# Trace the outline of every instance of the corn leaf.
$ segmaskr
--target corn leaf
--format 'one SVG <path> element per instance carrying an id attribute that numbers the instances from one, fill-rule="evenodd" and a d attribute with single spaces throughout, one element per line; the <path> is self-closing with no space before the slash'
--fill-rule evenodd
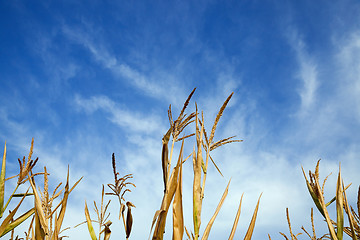
<path id="1" fill-rule="evenodd" d="M 151 235 L 154 225 L 156 222 L 161 212 L 165 210 L 157 210 L 154 215 L 150 231 L 149 238 L 147 239 L 150 239 Z"/>
<path id="2" fill-rule="evenodd" d="M 90 216 L 86 202 L 85 200 L 85 213 L 88 229 L 89 232 L 92 240 L 97 240 L 97 238 L 93 227 L 92 224 Z"/>
<path id="3" fill-rule="evenodd" d="M 239 205 L 238 209 L 234 222 L 229 238 L 229 240 L 233 240 L 235 234 L 239 219 L 241 211 L 241 208 L 243 196 L 245 194 L 242 194 Z"/>
<path id="4" fill-rule="evenodd" d="M 337 221 L 337 238 L 340 240 L 344 239 L 343 238 L 344 217 L 343 206 L 344 199 L 343 198 L 342 182 L 340 168 L 339 166 L 339 171 L 336 188 L 336 203 Z"/>
<path id="5" fill-rule="evenodd" d="M 225 190 L 217 207 L 214 214 L 207 225 L 205 229 L 204 233 L 202 237 L 202 240 L 207 240 L 209 236 L 210 231 L 215 220 L 219 212 L 226 197 L 228 193 L 228 190 L 230 183 L 231 180 L 230 180 Z"/>
<path id="6" fill-rule="evenodd" d="M 173 203 L 173 235 L 172 239 L 175 240 L 181 240 L 183 239 L 184 227 L 183 210 L 182 199 L 182 156 L 181 158 L 180 169 L 179 178 L 177 184 L 177 186 Z"/>
<path id="7" fill-rule="evenodd" d="M 319 199 L 316 195 L 306 176 L 304 169 L 302 167 L 303 174 L 305 178 L 307 187 L 310 194 L 316 206 L 319 211 L 323 216 L 325 219 L 325 214 L 323 210 L 322 206 Z M 321 190 L 320 191 L 321 193 Z"/>
<path id="8" fill-rule="evenodd" d="M 162 165 L 163 175 L 164 187 L 164 191 L 165 193 L 167 189 L 168 173 L 168 166 L 169 162 L 168 151 L 168 143 L 172 132 L 172 128 L 170 127 L 166 134 L 164 136 L 162 140 Z"/>
<path id="9" fill-rule="evenodd" d="M 351 212 L 349 206 L 345 190 L 343 193 L 344 193 L 345 206 L 348 217 L 349 222 L 351 231 L 351 236 L 353 240 L 357 240 L 356 229 L 355 231 L 355 226 L 354 226 L 356 222 L 355 223 L 354 217 L 353 217 Z M 342 185 L 344 186 L 343 182 Z"/>
<path id="10" fill-rule="evenodd" d="M 38 218 L 40 225 L 36 225 L 39 227 L 41 227 L 42 230 L 41 231 L 37 231 L 38 233 L 42 231 L 43 231 L 45 235 L 48 235 L 48 226 L 42 207 L 42 202 L 36 188 L 32 178 L 31 178 L 29 174 L 28 179 L 29 177 L 29 181 L 33 190 L 35 202 L 35 214 Z"/>
<path id="11" fill-rule="evenodd" d="M 182 162 L 181 159 L 183 152 L 184 141 L 183 140 L 182 146 L 180 150 L 179 158 L 177 164 L 172 172 L 172 173 L 170 177 L 168 186 L 168 191 L 165 192 L 164 195 L 161 207 L 161 211 L 157 219 L 157 220 L 152 240 L 160 239 L 162 240 L 164 232 L 167 214 L 167 213 L 176 191 L 179 172 L 180 163 Z"/>
<path id="12" fill-rule="evenodd" d="M 319 200 L 321 205 L 321 207 L 325 215 L 325 219 L 327 223 L 329 231 L 330 236 L 333 240 L 337 240 L 337 236 L 336 234 L 333 226 L 329 215 L 327 210 L 326 205 L 324 201 L 324 198 L 321 192 L 321 188 L 317 178 L 315 178 L 315 186 L 320 194 Z"/>
<path id="13" fill-rule="evenodd" d="M 14 229 L 23 222 L 31 216 L 35 212 L 35 208 L 32 208 L 12 222 L 9 224 L 7 226 L 4 231 L 4 232 L 0 237 L 1 237 L 7 233 L 13 230 Z"/>
<path id="14" fill-rule="evenodd" d="M 8 227 L 8 226 L 11 222 L 11 221 L 19 208 L 25 198 L 25 195 L 20 201 L 13 211 L 11 211 L 7 217 L 4 220 L 0 226 L 0 237 L 4 235 L 8 232 L 12 230 L 11 228 L 9 231 Z M 15 225 L 14 227 L 16 227 Z M 8 231 L 6 231 L 7 229 Z"/>
<path id="15" fill-rule="evenodd" d="M 260 199 L 262 195 L 262 193 L 259 197 L 257 204 L 252 217 L 249 227 L 246 234 L 244 238 L 244 240 L 250 240 L 252 237 L 253 231 L 254 229 L 257 216 L 258 209 L 259 207 Z"/>
<path id="16" fill-rule="evenodd" d="M 0 178 L 0 218 L 2 217 L 5 210 L 4 208 L 3 210 L 4 204 L 4 200 L 5 186 L 5 182 L 6 164 L 6 142 L 5 144 L 3 156 L 1 171 Z"/>

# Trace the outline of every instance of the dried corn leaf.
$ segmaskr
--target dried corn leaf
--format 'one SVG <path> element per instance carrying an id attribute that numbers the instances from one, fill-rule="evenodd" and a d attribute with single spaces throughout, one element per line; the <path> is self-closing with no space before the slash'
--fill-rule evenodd
<path id="1" fill-rule="evenodd" d="M 256 220 L 257 216 L 258 209 L 259 207 L 260 199 L 262 195 L 262 193 L 261 193 L 258 200 L 257 204 L 252 217 L 249 227 L 246 234 L 244 238 L 244 240 L 250 240 L 252 236 L 255 225 Z"/>
<path id="2" fill-rule="evenodd" d="M 349 208 L 348 200 L 347 199 L 346 193 L 345 191 L 343 192 L 344 194 L 345 208 L 347 213 L 350 226 L 351 232 L 351 236 L 353 240 L 357 240 L 357 238 L 355 228 L 355 224 L 356 224 Z M 344 185 L 343 182 L 342 185 Z"/>
<path id="3" fill-rule="evenodd" d="M 212 162 L 219 173 L 223 178 L 223 175 L 218 167 L 215 162 L 209 154 L 209 157 Z"/>
<path id="4" fill-rule="evenodd" d="M 153 235 L 152 240 L 162 240 L 163 238 L 163 237 L 165 226 L 167 211 L 163 210 L 162 210 L 159 215 L 157 220 L 157 224 Z"/>
<path id="5" fill-rule="evenodd" d="M 20 201 L 13 211 L 12 210 L 6 218 L 5 218 L 0 226 L 0 237 L 4 235 L 8 232 L 12 230 L 13 229 L 8 229 L 8 226 L 11 222 L 14 216 L 22 203 L 25 198 L 25 195 Z"/>
<path id="6" fill-rule="evenodd" d="M 328 207 L 331 203 L 335 202 L 336 198 L 336 196 L 334 196 L 327 204 L 326 202 L 326 207 Z M 343 191 L 347 190 L 351 185 L 351 183 L 349 184 L 345 187 Z"/>
<path id="7" fill-rule="evenodd" d="M 0 218 L 2 217 L 5 210 L 4 207 L 4 201 L 5 183 L 6 165 L 6 141 L 5 144 L 3 156 L 1 171 L 0 178 Z"/>
<path id="8" fill-rule="evenodd" d="M 239 205 L 236 216 L 234 222 L 229 238 L 229 240 L 233 240 L 235 234 L 239 219 L 241 211 L 241 207 L 243 196 L 245 194 L 242 194 Z"/>
<path id="9" fill-rule="evenodd" d="M 164 191 L 165 193 L 167 189 L 168 173 L 168 166 L 169 162 L 168 153 L 168 144 L 172 130 L 172 128 L 169 128 L 169 129 L 162 139 L 162 165 L 163 175 L 164 187 Z"/>
<path id="10" fill-rule="evenodd" d="M 186 234 L 189 240 L 191 239 L 192 240 L 195 238 L 191 237 L 186 227 L 184 227 L 185 229 Z"/>
<path id="11" fill-rule="evenodd" d="M 173 204 L 173 234 L 172 239 L 175 240 L 181 240 L 183 239 L 184 225 L 183 213 L 182 196 L 182 157 L 181 155 L 180 170 L 180 171 L 175 194 Z"/>
<path id="12" fill-rule="evenodd" d="M 34 195 L 35 207 L 35 216 L 39 217 L 38 218 L 38 223 L 41 223 L 37 225 L 36 224 L 36 228 L 35 233 L 40 233 L 44 232 L 45 235 L 48 235 L 48 226 L 42 207 L 42 202 L 36 188 L 34 183 L 33 180 L 30 175 L 28 175 L 29 181 L 33 190 Z"/>
<path id="13" fill-rule="evenodd" d="M 147 239 L 150 239 L 153 227 L 154 227 L 154 225 L 156 222 L 161 212 L 165 210 L 157 210 L 154 215 L 150 231 L 149 238 Z"/>
<path id="14" fill-rule="evenodd" d="M 339 171 L 336 188 L 336 203 L 337 221 L 337 237 L 338 239 L 342 239 L 343 237 L 344 219 L 343 205 L 344 201 L 343 196 L 342 184 L 341 171 L 339 166 Z"/>
<path id="15" fill-rule="evenodd" d="M 305 178 L 307 187 L 310 194 L 316 206 L 319 211 L 323 216 L 325 219 L 325 214 L 321 205 L 319 197 L 317 196 L 313 188 L 307 178 L 304 170 L 302 166 L 302 168 L 303 174 Z"/>
<path id="16" fill-rule="evenodd" d="M 64 195 L 62 200 L 61 203 L 61 207 L 62 205 L 58 218 L 56 215 L 55 220 L 55 230 L 58 234 L 60 232 L 61 226 L 64 218 L 67 202 L 68 197 L 69 193 L 69 166 L 68 168 L 67 177 L 67 181 L 65 187 Z M 53 237 L 58 235 L 56 234 L 54 234 L 52 239 L 56 239 Z"/>
<path id="17" fill-rule="evenodd" d="M 337 239 L 337 238 L 333 225 L 332 225 L 330 217 L 326 208 L 323 195 L 321 194 L 320 193 L 319 199 L 321 206 L 322 209 L 325 215 L 325 219 L 327 223 L 329 231 L 329 233 L 332 239 Z M 321 188 L 318 181 L 318 177 L 316 177 L 315 180 L 315 190 L 320 192 L 321 193 Z"/>
<path id="18" fill-rule="evenodd" d="M 35 212 L 35 208 L 32 208 L 25 213 L 18 217 L 18 218 L 7 225 L 4 231 L 0 236 L 1 237 L 7 233 L 13 230 L 14 229 L 23 222 L 31 216 Z"/>
<path id="19" fill-rule="evenodd" d="M 86 202 L 85 200 L 85 213 L 88 229 L 89 232 L 92 240 L 97 240 L 97 238 L 93 227 L 92 224 L 90 216 Z"/>
<path id="20" fill-rule="evenodd" d="M 176 191 L 177 184 L 178 178 L 178 174 L 181 161 L 181 157 L 180 156 L 182 156 L 183 152 L 184 140 L 182 143 L 182 148 L 181 146 L 179 157 L 177 164 L 172 172 L 167 187 L 168 185 L 168 191 L 165 192 L 164 195 L 161 207 L 161 211 L 157 219 L 157 220 L 152 240 L 159 239 L 163 239 L 163 235 L 165 227 L 167 213 Z"/>
<path id="21" fill-rule="evenodd" d="M 210 232 L 210 231 L 215 220 L 219 212 L 226 197 L 228 193 L 228 190 L 231 180 L 230 180 L 224 192 L 216 209 L 214 214 L 210 220 L 206 227 L 203 235 L 201 239 L 203 240 L 207 240 L 209 236 Z"/>

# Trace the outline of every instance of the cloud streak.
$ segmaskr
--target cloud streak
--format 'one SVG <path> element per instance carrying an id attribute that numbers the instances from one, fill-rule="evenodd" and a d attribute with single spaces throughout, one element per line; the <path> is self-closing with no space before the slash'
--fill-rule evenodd
<path id="1" fill-rule="evenodd" d="M 110 53 L 109 49 L 106 48 L 104 43 L 94 41 L 90 35 L 79 29 L 75 30 L 71 29 L 67 26 L 63 26 L 62 31 L 70 40 L 82 45 L 91 53 L 95 60 L 105 68 L 111 71 L 118 80 L 126 80 L 126 83 L 141 91 L 146 95 L 159 100 L 164 100 L 168 102 L 177 103 L 185 96 L 183 88 L 179 86 L 175 86 L 174 76 L 168 75 L 164 77 L 159 69 L 153 69 L 150 74 L 144 74 L 124 62 L 119 60 Z"/>
<path id="2" fill-rule="evenodd" d="M 112 122 L 125 130 L 129 132 L 151 134 L 155 132 L 159 131 L 163 129 L 159 123 L 162 121 L 155 115 L 147 116 L 141 113 L 132 112 L 119 107 L 114 101 L 105 96 L 95 96 L 87 99 L 80 96 L 76 94 L 74 101 L 76 105 L 80 110 L 84 110 L 87 114 L 92 114 L 98 110 L 103 111 L 109 115 L 108 119 Z"/>
<path id="3" fill-rule="evenodd" d="M 317 90 L 320 84 L 318 80 L 317 65 L 314 60 L 311 56 L 306 50 L 306 44 L 295 30 L 293 30 L 291 35 L 289 35 L 289 41 L 292 48 L 294 49 L 297 62 L 298 62 L 299 68 L 298 72 L 296 76 L 302 83 L 302 87 L 298 91 L 301 101 L 301 105 L 298 114 L 302 117 L 306 116 L 312 109 L 314 104 L 317 99 Z"/>

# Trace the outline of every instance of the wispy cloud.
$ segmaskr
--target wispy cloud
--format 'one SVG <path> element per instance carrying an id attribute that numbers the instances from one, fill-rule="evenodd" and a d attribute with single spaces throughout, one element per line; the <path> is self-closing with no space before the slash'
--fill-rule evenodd
<path id="1" fill-rule="evenodd" d="M 76 94 L 74 101 L 75 103 L 80 109 L 85 110 L 89 114 L 91 114 L 98 110 L 106 112 L 109 116 L 109 120 L 115 124 L 123 128 L 127 131 L 137 133 L 141 132 L 145 133 L 150 134 L 163 129 L 161 126 L 161 120 L 155 115 L 145 115 L 142 113 L 136 112 L 132 112 L 121 107 L 109 98 L 105 96 L 95 96 L 87 99 L 80 96 Z"/>
<path id="2" fill-rule="evenodd" d="M 302 84 L 301 88 L 299 88 L 298 92 L 301 99 L 301 104 L 298 115 L 305 116 L 312 109 L 313 105 L 317 98 L 316 99 L 317 94 L 317 90 L 320 84 L 318 80 L 317 65 L 313 57 L 311 57 L 311 54 L 307 52 L 307 48 L 305 43 L 300 35 L 294 30 L 288 35 L 289 41 L 291 46 L 295 52 L 297 61 L 299 66 L 297 67 L 299 68 L 296 77 L 301 80 Z"/>
<path id="3" fill-rule="evenodd" d="M 149 74 L 145 74 L 115 57 L 105 45 L 102 41 L 96 41 L 88 34 L 81 29 L 71 29 L 66 26 L 62 26 L 63 33 L 71 40 L 84 46 L 91 53 L 95 60 L 105 68 L 111 71 L 118 80 L 125 80 L 130 85 L 141 91 L 146 95 L 160 100 L 164 100 L 168 102 L 179 103 L 179 99 L 183 99 L 186 95 L 184 92 L 184 87 L 174 83 L 175 77 L 168 74 L 164 77 L 162 73 L 159 69 L 152 69 Z"/>
<path id="4" fill-rule="evenodd" d="M 340 96 L 339 96 L 347 102 L 347 106 L 341 106 L 352 112 L 356 113 L 357 121 L 360 121 L 360 56 L 360 32 L 356 31 L 351 33 L 344 38 L 333 43 L 340 47 L 338 52 L 336 56 L 337 66 L 339 66 L 338 74 L 338 88 Z"/>

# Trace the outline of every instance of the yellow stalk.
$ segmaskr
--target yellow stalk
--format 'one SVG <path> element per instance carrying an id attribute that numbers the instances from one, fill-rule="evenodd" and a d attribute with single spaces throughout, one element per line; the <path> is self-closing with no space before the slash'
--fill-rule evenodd
<path id="1" fill-rule="evenodd" d="M 201 207 L 202 203 L 201 194 L 201 165 L 203 160 L 202 159 L 202 138 L 204 126 L 202 123 L 201 129 L 199 132 L 198 123 L 198 119 L 197 108 L 196 110 L 196 133 L 197 149 L 197 153 L 195 157 L 195 153 L 194 151 L 193 160 L 194 179 L 193 184 L 193 214 L 194 230 L 195 240 L 199 239 L 199 231 L 201 223 Z"/>

